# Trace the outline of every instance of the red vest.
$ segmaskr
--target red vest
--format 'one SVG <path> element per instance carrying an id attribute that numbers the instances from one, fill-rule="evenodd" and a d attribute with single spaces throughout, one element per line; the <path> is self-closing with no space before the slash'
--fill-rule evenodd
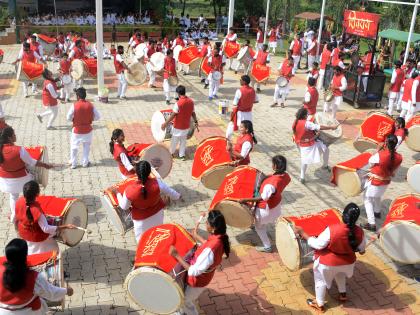
<path id="1" fill-rule="evenodd" d="M 147 57 L 149 58 L 150 60 L 150 58 L 156 51 L 157 50 L 153 47 L 149 45 L 148 44 Z"/>
<path id="2" fill-rule="evenodd" d="M 394 134 L 397 138 L 398 136 L 402 138 L 402 141 L 404 141 L 406 136 L 405 133 L 405 128 L 401 128 L 397 129 L 394 133 Z"/>
<path id="3" fill-rule="evenodd" d="M 132 208 L 132 216 L 133 220 L 142 220 L 154 215 L 164 208 L 165 204 L 161 198 L 159 185 L 157 179 L 149 177 L 147 181 L 145 186 L 147 193 L 147 197 L 145 200 L 141 191 L 143 184 L 139 181 L 137 181 L 126 188 L 125 193 L 128 200 L 130 200 Z"/>
<path id="4" fill-rule="evenodd" d="M 289 82 L 290 80 L 293 75 L 292 71 L 293 69 L 293 64 L 291 67 L 288 63 L 288 60 L 284 60 L 281 67 L 281 75 L 285 77 Z"/>
<path id="5" fill-rule="evenodd" d="M 364 69 L 363 71 L 365 72 L 369 72 L 370 70 L 370 65 L 372 61 L 373 55 L 370 51 L 363 59 Z"/>
<path id="6" fill-rule="evenodd" d="M 262 44 L 264 41 L 264 37 L 262 32 L 260 31 L 258 31 L 259 37 L 258 36 L 258 41 L 256 41 L 260 44 Z"/>
<path id="7" fill-rule="evenodd" d="M 379 163 L 375 164 L 370 170 L 370 174 L 371 174 L 370 178 L 372 179 L 372 184 L 376 186 L 388 185 L 391 181 L 391 177 L 398 168 L 402 162 L 402 156 L 398 153 L 394 151 L 394 160 L 392 164 L 390 158 L 390 151 L 387 149 L 379 151 Z"/>
<path id="8" fill-rule="evenodd" d="M 294 39 L 292 51 L 292 55 L 295 56 L 300 56 L 301 54 L 301 52 L 302 44 L 300 40 Z"/>
<path id="9" fill-rule="evenodd" d="M 30 50 L 36 52 L 39 56 L 40 54 L 39 48 L 40 44 L 36 42 L 34 43 L 31 42 L 30 45 Z"/>
<path id="10" fill-rule="evenodd" d="M 125 68 L 124 67 L 121 62 L 117 61 L 117 55 L 115 55 L 114 58 L 114 65 L 116 73 L 119 74 L 123 72 Z"/>
<path id="11" fill-rule="evenodd" d="M 257 57 L 255 61 L 256 65 L 257 64 L 265 65 L 267 61 L 267 58 L 269 54 L 268 52 L 265 52 L 261 50 L 259 50 L 258 53 Z"/>
<path id="12" fill-rule="evenodd" d="M 89 102 L 85 100 L 78 100 L 74 105 L 73 129 L 73 132 L 77 134 L 86 134 L 92 131 L 92 124 L 94 116 L 93 105 Z"/>
<path id="13" fill-rule="evenodd" d="M 233 149 L 234 149 L 235 152 L 239 154 L 241 153 L 242 145 L 246 142 L 250 142 L 251 144 L 251 149 L 247 156 L 245 157 L 244 158 L 238 165 L 246 165 L 250 164 L 250 152 L 252 151 L 253 145 L 253 139 L 251 135 L 249 134 L 243 134 L 245 135 L 240 135 L 237 139 L 237 141 Z"/>
<path id="14" fill-rule="evenodd" d="M 404 72 L 401 68 L 397 68 L 394 70 L 396 73 L 396 78 L 394 83 L 392 84 L 391 85 L 389 90 L 393 92 L 399 92 L 401 87 L 404 80 Z"/>
<path id="15" fill-rule="evenodd" d="M 176 45 L 181 45 L 179 46 L 185 47 L 185 43 L 183 39 L 178 37 L 177 37 L 175 41 Z"/>
<path id="16" fill-rule="evenodd" d="M 38 221 L 43 212 L 39 204 L 36 202 L 30 205 L 30 210 L 32 214 L 33 218 L 32 224 L 28 219 L 26 213 L 27 209 L 26 202 L 24 197 L 20 197 L 16 203 L 15 212 L 16 220 L 17 224 L 18 232 L 21 238 L 27 241 L 34 242 L 41 242 L 45 240 L 49 237 L 49 234 L 44 233 L 40 227 Z"/>
<path id="17" fill-rule="evenodd" d="M 334 87 L 338 87 L 338 88 L 342 86 L 341 81 L 341 80 L 344 76 L 344 74 L 339 74 L 341 75 L 334 75 L 333 77 L 332 84 Z M 338 89 L 334 89 L 333 91 L 333 95 L 336 96 L 342 96 L 343 94 L 343 92 Z"/>
<path id="18" fill-rule="evenodd" d="M 190 263 L 192 266 L 197 261 L 198 257 L 206 248 L 210 248 L 213 253 L 214 259 L 213 264 L 209 267 L 207 271 L 195 277 L 193 276 L 188 276 L 187 281 L 188 285 L 195 287 L 204 287 L 208 285 L 211 281 L 213 277 L 216 270 L 217 266 L 221 264 L 224 251 L 223 243 L 222 239 L 223 235 L 210 235 L 207 241 L 203 244 L 196 250 L 192 259 Z"/>
<path id="19" fill-rule="evenodd" d="M 282 199 L 282 193 L 286 186 L 290 183 L 291 179 L 288 173 L 283 173 L 283 174 L 268 176 L 262 183 L 259 191 L 261 195 L 265 185 L 269 184 L 275 187 L 275 193 L 271 195 L 267 201 L 261 200 L 263 201 L 258 202 L 257 207 L 260 208 L 265 209 L 268 203 L 269 209 L 272 209 L 279 205 Z"/>
<path id="20" fill-rule="evenodd" d="M 174 128 L 182 130 L 189 129 L 190 127 L 190 122 L 192 114 L 194 111 L 194 103 L 192 99 L 188 97 L 184 96 L 180 96 L 179 100 L 177 102 L 179 111 L 177 115 L 175 116 L 173 124 Z"/>
<path id="21" fill-rule="evenodd" d="M 256 94 L 254 88 L 251 87 L 247 85 L 244 85 L 240 88 L 241 96 L 237 105 L 238 106 L 238 110 L 242 112 L 251 112 L 255 101 Z"/>
<path id="22" fill-rule="evenodd" d="M 207 44 L 203 44 L 201 47 L 200 53 L 199 56 L 202 57 L 206 57 L 208 52 L 208 49 L 209 45 Z"/>
<path id="23" fill-rule="evenodd" d="M 128 152 L 124 146 L 117 143 L 114 143 L 114 148 L 113 159 L 117 161 L 120 172 L 125 176 L 134 175 L 135 173 L 134 169 L 133 169 L 130 171 L 128 171 L 122 162 L 120 156 L 121 153 L 124 153 L 127 157 L 128 158 L 129 157 Z"/>
<path id="24" fill-rule="evenodd" d="M 213 55 L 211 59 L 212 59 L 210 64 L 211 70 L 212 73 L 216 71 L 221 72 L 222 72 L 222 65 L 223 59 L 221 55 L 215 56 Z"/>
<path id="25" fill-rule="evenodd" d="M 56 92 L 58 90 L 56 83 L 52 81 L 48 80 L 44 80 L 42 94 L 42 101 L 44 106 L 56 106 L 58 103 L 56 98 L 52 97 L 51 93 L 50 92 L 47 88 L 48 84 L 52 84 L 53 87 Z"/>
<path id="26" fill-rule="evenodd" d="M 30 270 L 27 273 L 25 281 L 25 285 L 22 289 L 17 292 L 11 292 L 3 286 L 3 280 L 5 269 L 5 267 L 2 263 L 0 266 L 0 303 L 12 306 L 26 305 L 26 307 L 30 308 L 34 311 L 41 309 L 41 303 L 40 298 L 34 295 L 34 289 L 37 277 L 38 277 L 38 272 Z"/>
<path id="27" fill-rule="evenodd" d="M 25 163 L 21 160 L 20 156 L 20 152 L 21 146 L 16 146 L 12 144 L 4 144 L 3 147 L 2 152 L 4 160 L 0 165 L 0 177 L 5 178 L 18 178 L 23 177 L 27 175 Z"/>
<path id="28" fill-rule="evenodd" d="M 68 60 L 61 60 L 60 62 L 60 66 L 61 72 L 64 74 L 68 74 L 66 75 L 70 74 L 71 62 Z"/>
<path id="29" fill-rule="evenodd" d="M 329 226 L 330 234 L 330 241 L 328 246 L 324 249 L 315 251 L 315 257 L 320 259 L 320 263 L 330 266 L 339 266 L 353 264 L 356 260 L 356 256 L 349 242 L 348 237 L 349 230 L 346 224 L 340 223 Z M 354 229 L 355 233 L 356 240 L 359 245 L 362 241 L 364 236 L 363 230 L 356 225 Z"/>
<path id="30" fill-rule="evenodd" d="M 176 76 L 176 68 L 175 59 L 171 57 L 166 56 L 164 60 L 164 79 L 168 79 L 170 75 L 171 76 Z"/>
<path id="31" fill-rule="evenodd" d="M 77 47 L 76 46 L 71 49 L 75 52 L 73 58 L 74 59 L 82 59 L 84 56 L 83 51 Z"/>
<path id="32" fill-rule="evenodd" d="M 315 78 L 316 82 L 317 82 L 319 75 L 319 70 L 317 69 L 312 69 L 311 72 L 311 77 Z"/>
<path id="33" fill-rule="evenodd" d="M 321 60 L 320 69 L 325 70 L 326 66 L 329 62 L 331 57 L 332 52 L 325 48 L 321 55 Z"/>
<path id="34" fill-rule="evenodd" d="M 22 61 L 33 62 L 31 63 L 36 63 L 36 61 L 37 61 L 33 51 L 31 51 L 27 52 L 23 51 Z"/>
<path id="35" fill-rule="evenodd" d="M 315 41 L 315 45 L 308 51 L 308 55 L 315 56 L 316 56 L 318 44 L 316 40 L 313 40 L 314 43 Z"/>
<path id="36" fill-rule="evenodd" d="M 270 42 L 276 42 L 276 29 L 272 28 L 270 32 L 269 41 Z"/>
<path id="37" fill-rule="evenodd" d="M 61 44 L 64 44 L 65 42 L 65 40 L 64 35 L 60 35 L 57 37 L 57 41 Z"/>
<path id="38" fill-rule="evenodd" d="M 338 59 L 339 61 L 339 55 L 341 52 L 341 50 L 337 47 L 338 48 L 334 48 L 332 51 L 333 57 L 332 55 L 331 63 L 334 64 Z"/>
<path id="39" fill-rule="evenodd" d="M 412 101 L 412 88 L 414 81 L 413 77 L 405 80 L 404 88 L 404 92 L 402 97 L 402 101 L 407 102 Z"/>
<path id="40" fill-rule="evenodd" d="M 319 94 L 316 88 L 317 87 L 308 87 L 308 91 L 310 95 L 310 100 L 307 104 L 305 101 L 304 106 L 308 111 L 309 116 L 310 115 L 314 115 L 316 112 L 317 103 L 318 103 Z"/>
<path id="41" fill-rule="evenodd" d="M 315 141 L 315 135 L 314 131 L 310 130 L 309 130 L 305 128 L 306 120 L 298 120 L 297 123 L 295 122 L 296 126 L 296 130 L 294 134 L 296 144 L 301 147 L 308 147 L 314 145 Z"/>

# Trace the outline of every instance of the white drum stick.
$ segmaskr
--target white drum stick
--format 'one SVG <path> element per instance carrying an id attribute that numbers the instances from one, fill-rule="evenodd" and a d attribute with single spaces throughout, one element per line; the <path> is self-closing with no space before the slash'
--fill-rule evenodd
<path id="1" fill-rule="evenodd" d="M 201 224 L 203 221 L 205 217 L 205 215 L 201 215 L 197 221 L 197 224 Z"/>
<path id="2" fill-rule="evenodd" d="M 91 234 L 92 232 L 93 231 L 77 226 L 75 226 L 75 230 L 76 229 L 86 232 L 87 234 Z"/>

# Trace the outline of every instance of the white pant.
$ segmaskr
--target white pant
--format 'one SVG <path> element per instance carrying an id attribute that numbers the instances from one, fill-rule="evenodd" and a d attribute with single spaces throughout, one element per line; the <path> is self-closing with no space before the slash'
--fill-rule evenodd
<path id="1" fill-rule="evenodd" d="M 156 77 L 156 73 L 153 71 L 151 66 L 150 63 L 147 63 L 146 66 L 147 71 L 149 75 L 149 84 L 148 82 L 149 87 L 155 84 Z"/>
<path id="2" fill-rule="evenodd" d="M 171 98 L 171 93 L 174 93 L 176 88 L 177 87 L 173 86 L 170 85 L 168 80 L 166 79 L 164 79 L 163 82 L 163 88 L 166 100 L 169 101 Z"/>
<path id="3" fill-rule="evenodd" d="M 175 154 L 174 153 L 179 142 L 179 157 L 181 158 L 185 156 L 185 155 L 187 136 L 172 136 L 171 142 L 170 149 L 171 154 Z"/>
<path id="4" fill-rule="evenodd" d="M 271 248 L 271 242 L 267 233 L 267 227 L 269 223 L 274 223 L 281 214 L 281 205 L 279 204 L 278 206 L 272 209 L 267 209 L 257 208 L 255 215 L 256 221 L 255 226 L 255 230 L 260 238 L 265 248 Z"/>
<path id="5" fill-rule="evenodd" d="M 298 66 L 301 56 L 297 55 L 296 57 L 296 55 L 292 55 L 294 65 L 293 66 L 292 73 L 295 74 L 298 68 Z"/>
<path id="6" fill-rule="evenodd" d="M 324 102 L 324 107 L 323 111 L 326 112 L 330 112 L 331 110 L 333 118 L 336 119 L 336 114 L 338 109 L 342 102 L 343 98 L 342 96 L 334 96 L 332 101 L 330 102 Z"/>
<path id="7" fill-rule="evenodd" d="M 27 241 L 28 247 L 28 254 L 38 254 L 53 251 L 59 252 L 59 247 L 57 241 L 53 238 L 50 237 L 45 240 L 40 242 L 31 242 Z"/>
<path id="8" fill-rule="evenodd" d="M 220 80 L 214 80 L 212 77 L 212 73 L 210 73 L 208 77 L 209 85 L 209 97 L 213 97 L 216 96 L 220 86 Z"/>
<path id="9" fill-rule="evenodd" d="M 159 225 L 163 224 L 164 218 L 164 212 L 162 208 L 160 211 L 153 215 L 145 219 L 141 220 L 133 220 L 134 226 L 134 231 L 135 235 L 136 243 L 138 243 L 143 233 L 147 231 L 149 229 L 158 225 Z"/>
<path id="10" fill-rule="evenodd" d="M 319 92 L 323 86 L 323 82 L 325 74 L 325 69 L 320 69 L 319 71 L 319 75 L 317 83 L 317 88 Z"/>
<path id="11" fill-rule="evenodd" d="M 400 115 L 400 117 L 404 118 L 406 122 L 411 119 L 416 112 L 419 111 L 420 103 L 419 101 L 418 103 L 417 101 L 416 106 L 412 106 L 412 105 L 407 109 L 404 108 L 404 105 Z"/>
<path id="12" fill-rule="evenodd" d="M 45 110 L 44 112 L 39 114 L 41 117 L 50 116 L 47 125 L 47 127 L 51 127 L 52 125 L 52 124 L 56 118 L 58 113 L 58 105 L 54 105 L 56 106 L 44 106 Z"/>
<path id="13" fill-rule="evenodd" d="M 251 87 L 259 89 L 260 87 L 260 83 L 257 82 L 252 80 L 251 83 Z"/>
<path id="14" fill-rule="evenodd" d="M 89 157 L 90 147 L 92 140 L 92 131 L 88 134 L 76 134 L 72 132 L 71 135 L 71 148 L 70 161 L 72 166 L 77 166 L 78 154 L 78 148 L 80 143 L 82 143 L 83 147 L 83 153 L 82 164 L 83 166 L 87 166 L 89 162 Z"/>
<path id="15" fill-rule="evenodd" d="M 17 193 L 10 193 L 9 196 L 9 203 L 11 211 L 11 212 L 10 220 L 13 224 L 15 216 L 15 211 L 16 203 L 19 198 L 19 194 Z"/>
<path id="16" fill-rule="evenodd" d="M 274 98 L 274 103 L 278 103 L 279 101 L 284 104 L 289 93 L 289 83 L 284 87 L 279 87 L 276 83 L 275 88 L 274 95 L 273 100 Z"/>
<path id="17" fill-rule="evenodd" d="M 125 77 L 124 72 L 121 72 L 121 73 L 117 75 L 119 81 L 118 86 L 117 98 L 118 97 L 125 97 L 126 89 L 127 91 L 128 84 Z"/>
<path id="18" fill-rule="evenodd" d="M 60 98 L 65 99 L 67 101 L 69 100 L 73 89 L 73 84 L 72 83 L 63 85 L 60 91 Z"/>
<path id="19" fill-rule="evenodd" d="M 389 95 L 388 113 L 390 115 L 392 115 L 393 111 L 394 104 L 397 103 L 397 102 L 399 98 L 399 92 L 390 92 Z"/>
<path id="20" fill-rule="evenodd" d="M 74 83 L 73 81 L 75 88 L 79 88 L 83 86 L 83 79 L 79 79 L 81 80 L 74 80 Z"/>
<path id="21" fill-rule="evenodd" d="M 23 84 L 22 85 L 24 96 L 27 96 L 28 94 L 28 88 L 29 82 L 25 81 L 21 83 Z M 37 85 L 34 83 L 32 83 L 32 93 L 35 93 L 37 90 Z"/>
<path id="22" fill-rule="evenodd" d="M 192 287 L 187 285 L 185 292 L 184 300 L 184 304 L 181 308 L 176 314 L 196 315 L 200 315 L 195 305 L 195 302 L 206 288 L 204 287 Z"/>
<path id="23" fill-rule="evenodd" d="M 308 69 L 311 70 L 312 70 L 313 66 L 313 64 L 316 60 L 316 56 L 310 55 L 308 55 Z"/>
<path id="24" fill-rule="evenodd" d="M 329 156 L 329 149 L 328 147 L 324 145 L 324 150 L 322 154 L 323 156 L 323 167 L 324 167 L 328 166 Z M 301 172 L 300 177 L 301 179 L 305 179 L 305 174 L 307 170 L 308 166 L 308 164 L 304 163 L 301 162 Z"/>

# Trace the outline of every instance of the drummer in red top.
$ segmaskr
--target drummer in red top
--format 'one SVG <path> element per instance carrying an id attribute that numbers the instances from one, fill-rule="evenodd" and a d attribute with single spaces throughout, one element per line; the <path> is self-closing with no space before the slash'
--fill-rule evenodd
<path id="1" fill-rule="evenodd" d="M 274 172 L 273 174 L 266 177 L 262 182 L 259 191 L 259 197 L 239 200 L 242 203 L 256 202 L 255 220 L 256 218 L 255 226 L 255 230 L 259 236 L 264 246 L 255 248 L 257 251 L 270 253 L 272 250 L 271 242 L 267 234 L 267 225 L 271 223 L 275 223 L 277 219 L 281 214 L 281 207 L 282 193 L 291 180 L 290 176 L 286 171 L 287 165 L 287 161 L 285 157 L 281 155 L 277 155 L 272 158 L 272 168 Z"/>
<path id="2" fill-rule="evenodd" d="M 19 315 L 40 315 L 47 314 L 49 310 L 45 300 L 54 301 L 62 301 L 66 295 L 73 296 L 73 289 L 70 287 L 64 288 L 52 285 L 42 273 L 29 269 L 27 265 L 28 247 L 25 241 L 21 239 L 15 238 L 6 245 L 5 251 L 6 261 L 0 265 L 0 296 L 1 314 L 6 315 L 10 315 L 14 314 Z"/>
<path id="3" fill-rule="evenodd" d="M 149 75 L 149 80 L 148 87 L 151 88 L 156 88 L 155 83 L 156 77 L 156 73 L 152 68 L 152 63 L 150 59 L 153 54 L 158 51 L 158 47 L 156 41 L 151 39 L 150 39 L 148 44 L 146 48 L 145 49 L 145 55 L 147 58 L 145 59 L 146 65 L 146 69 Z"/>
<path id="4" fill-rule="evenodd" d="M 343 72 L 343 69 L 338 66 L 334 67 L 334 75 L 331 81 L 330 88 L 332 91 L 334 96 L 331 102 L 324 101 L 324 112 L 329 112 L 331 108 L 333 118 L 336 119 L 336 115 L 337 111 L 341 104 L 343 100 L 343 93 L 347 88 L 347 81 L 345 76 Z"/>
<path id="5" fill-rule="evenodd" d="M 265 65 L 269 63 L 270 63 L 270 55 L 268 51 L 268 45 L 266 44 L 264 44 L 262 48 L 263 49 L 258 50 L 253 58 L 255 64 Z M 260 83 L 256 83 L 256 86 L 257 92 L 261 92 L 260 85 Z M 253 80 L 252 85 L 253 87 L 255 82 Z"/>
<path id="6" fill-rule="evenodd" d="M 30 49 L 35 52 L 43 59 L 44 57 L 43 53 L 43 49 L 42 45 L 38 42 L 37 41 L 37 36 L 33 35 L 31 35 L 30 42 Z"/>
<path id="7" fill-rule="evenodd" d="M 404 79 L 404 72 L 401 68 L 402 64 L 402 62 L 398 60 L 395 63 L 395 67 L 392 73 L 391 79 L 390 82 L 389 95 L 388 114 L 392 116 L 394 104 L 398 101 L 400 92 Z"/>
<path id="8" fill-rule="evenodd" d="M 264 40 L 264 35 L 263 31 L 261 27 L 258 27 L 257 30 L 256 45 L 256 49 L 257 51 L 262 49 L 263 48 Z"/>
<path id="9" fill-rule="evenodd" d="M 278 69 L 279 71 L 279 75 L 287 79 L 288 82 L 286 86 L 282 87 L 278 86 L 277 84 L 275 85 L 274 96 L 274 101 L 272 105 L 271 103 L 271 107 L 277 107 L 280 101 L 280 105 L 283 109 L 285 106 L 285 102 L 290 89 L 290 81 L 293 76 L 294 76 L 293 71 L 293 65 L 294 61 L 292 57 L 291 56 L 287 58 L 289 59 L 285 59 L 282 63 Z"/>
<path id="10" fill-rule="evenodd" d="M 190 129 L 190 122 L 192 117 L 194 121 L 195 128 L 198 128 L 198 121 L 194 109 L 194 101 L 190 98 L 186 96 L 186 90 L 183 85 L 179 85 L 176 89 L 178 96 L 178 100 L 173 107 L 173 111 L 166 121 L 162 125 L 162 130 L 165 130 L 168 124 L 173 120 L 172 136 L 170 150 L 173 157 L 175 152 L 179 142 L 179 158 L 185 161 L 186 159 L 185 153 L 187 137 Z"/>
<path id="11" fill-rule="evenodd" d="M 226 62 L 225 56 L 220 54 L 220 49 L 216 47 L 213 49 L 213 53 L 208 59 L 208 63 L 211 68 L 208 78 L 209 84 L 209 98 L 210 102 L 214 98 L 218 98 L 217 93 L 219 89 L 222 75 L 223 75 L 223 68 Z"/>
<path id="12" fill-rule="evenodd" d="M 363 231 L 356 223 L 360 214 L 360 209 L 356 204 L 350 203 L 345 208 L 342 215 L 342 223 L 331 225 L 324 230 L 321 234 L 316 237 L 310 237 L 301 227 L 297 226 L 294 229 L 296 234 L 307 241 L 309 246 L 315 249 L 313 269 L 315 286 L 316 300 L 311 299 L 307 299 L 307 304 L 312 307 L 321 312 L 325 311 L 326 292 L 331 286 L 334 279 L 338 287 L 339 295 L 338 299 L 341 303 L 347 301 L 346 288 L 346 278 L 352 278 L 357 257 L 356 258 L 355 251 L 364 254 L 366 246 L 366 242 Z"/>
<path id="13" fill-rule="evenodd" d="M 173 93 L 177 87 L 170 85 L 168 78 L 170 77 L 177 77 L 176 68 L 176 63 L 174 58 L 173 57 L 173 51 L 169 48 L 166 53 L 166 56 L 164 60 L 164 67 L 163 72 L 164 70 L 163 79 L 164 77 L 163 84 L 163 88 L 165 95 L 166 100 L 166 104 L 169 105 L 170 103 L 171 96 L 171 92 Z"/>
<path id="14" fill-rule="evenodd" d="M 293 62 L 293 75 L 295 75 L 296 71 L 297 71 L 299 62 L 302 54 L 302 43 L 300 39 L 300 35 L 299 34 L 295 34 L 294 39 L 291 43 L 289 49 L 291 53 L 290 54 L 292 58 Z"/>
<path id="15" fill-rule="evenodd" d="M 167 195 L 174 200 L 178 200 L 181 196 L 180 194 L 165 184 L 162 180 L 151 175 L 151 166 L 149 162 L 143 160 L 136 164 L 135 169 L 138 179 L 138 180 L 126 188 L 123 197 L 119 192 L 117 195 L 119 206 L 124 210 L 131 208 L 131 213 L 134 225 L 134 230 L 136 242 L 138 243 L 143 233 L 150 228 L 162 224 L 164 220 L 164 214 L 163 210 L 166 204 L 161 197 L 161 194 Z"/>
<path id="16" fill-rule="evenodd" d="M 173 50 L 175 47 L 179 45 L 180 46 L 184 48 L 185 46 L 186 48 L 187 42 L 185 39 L 184 40 L 181 33 L 177 33 L 179 34 L 177 36 L 173 42 L 171 49 Z"/>
<path id="17" fill-rule="evenodd" d="M 79 39 L 75 41 L 74 47 L 71 48 L 69 55 L 69 60 L 72 61 L 75 59 L 82 59 L 85 57 L 83 49 L 83 43 L 81 39 Z M 76 88 L 81 87 L 83 84 L 83 79 L 79 79 L 81 80 L 75 80 L 75 84 Z"/>
<path id="18" fill-rule="evenodd" d="M 328 43 L 325 45 L 320 57 L 320 67 L 318 84 L 317 87 L 319 91 L 323 86 L 323 84 L 325 72 L 326 67 L 330 62 L 332 51 L 332 47 L 331 43 Z"/>
<path id="19" fill-rule="evenodd" d="M 110 143 L 109 142 L 110 151 L 113 156 L 114 160 L 117 161 L 120 172 L 123 179 L 125 179 L 134 175 L 135 175 L 135 171 L 131 159 L 128 154 L 128 152 L 124 146 L 125 137 L 124 133 L 122 129 L 114 129 L 112 135 Z"/>
<path id="20" fill-rule="evenodd" d="M 253 144 L 257 144 L 257 140 L 254 133 L 252 122 L 247 120 L 243 120 L 239 128 L 240 135 L 238 137 L 234 146 L 232 144 L 229 140 L 227 146 L 227 150 L 230 154 L 233 161 L 235 161 L 231 163 L 236 166 L 241 165 L 246 165 L 250 164 L 250 153 L 253 148 Z"/>
<path id="21" fill-rule="evenodd" d="M 72 92 L 73 87 L 73 83 L 72 83 L 70 74 L 71 62 L 68 57 L 68 53 L 63 53 L 62 58 L 59 64 L 59 71 L 62 78 L 62 81 L 63 85 L 60 91 L 60 98 L 68 102 L 70 101 L 70 96 Z"/>
<path id="22" fill-rule="evenodd" d="M 128 67 L 124 61 L 124 48 L 122 45 L 118 45 L 120 46 L 117 46 L 117 53 L 114 57 L 114 65 L 118 80 L 118 87 L 117 98 L 124 100 L 127 100 L 127 97 L 125 95 L 128 85 L 127 81 L 124 74 L 124 70 L 125 71 L 131 72 L 130 71 Z"/>
<path id="23" fill-rule="evenodd" d="M 34 181 L 28 181 L 23 187 L 23 196 L 18 199 L 16 203 L 15 222 L 19 236 L 27 242 L 28 246 L 28 254 L 37 254 L 52 251 L 60 251 L 57 242 L 53 237 L 61 230 L 66 228 L 73 229 L 75 225 L 69 224 L 57 226 L 53 225 L 49 225 L 45 216 L 42 208 L 36 200 L 40 193 L 40 188 L 38 183 Z"/>
<path id="24" fill-rule="evenodd" d="M 212 48 L 211 47 L 211 43 L 210 45 L 208 37 L 204 37 L 203 40 L 203 42 L 200 48 L 200 53 L 199 55 L 201 58 L 210 57 Z M 201 83 L 209 84 L 207 78 L 203 72 L 201 75 Z"/>
<path id="25" fill-rule="evenodd" d="M 368 179 L 365 184 L 364 199 L 365 208 L 367 216 L 368 223 L 362 225 L 363 228 L 372 231 L 376 231 L 376 223 L 375 218 L 381 218 L 381 199 L 384 194 L 386 189 L 391 182 L 391 179 L 395 174 L 402 162 L 402 155 L 396 152 L 396 148 L 398 143 L 398 138 L 394 135 L 388 135 L 385 142 L 385 148 L 372 155 L 368 163 L 374 166 L 372 166 L 368 175 Z"/>
<path id="26" fill-rule="evenodd" d="M 414 114 L 420 110 L 420 95 L 420 77 L 418 72 L 414 71 L 409 79 L 405 80 L 404 89 L 402 100 L 402 110 L 399 117 L 402 117 L 408 122 Z"/>
<path id="27" fill-rule="evenodd" d="M 42 74 L 44 78 L 43 88 L 42 93 L 42 100 L 43 106 L 47 109 L 42 113 L 36 115 L 41 124 L 45 116 L 50 116 L 47 125 L 47 130 L 56 129 L 52 125 L 57 116 L 58 112 L 58 103 L 57 99 L 59 99 L 58 88 L 56 83 L 52 76 L 52 72 L 47 69 L 45 69 Z"/>
<path id="28" fill-rule="evenodd" d="M 313 68 L 313 63 L 315 62 L 317 53 L 318 45 L 317 39 L 313 37 L 309 42 L 308 46 L 306 50 L 307 55 L 308 59 L 308 68 L 310 72 Z"/>
<path id="29" fill-rule="evenodd" d="M 316 80 L 312 77 L 308 79 L 308 85 L 307 90 L 304 97 L 304 108 L 306 108 L 308 112 L 308 119 L 311 120 L 312 118 L 316 113 L 316 109 L 319 97 L 319 94 L 316 88 Z"/>
<path id="30" fill-rule="evenodd" d="M 308 80 L 310 78 L 314 78 L 315 80 L 315 84 L 317 83 L 319 75 L 319 66 L 318 62 L 313 62 L 312 66 L 312 70 L 310 70 L 307 76 Z"/>
<path id="31" fill-rule="evenodd" d="M 278 28 L 274 26 L 273 25 L 267 34 L 269 37 L 269 51 L 272 47 L 272 52 L 275 56 L 277 46 Z"/>
<path id="32" fill-rule="evenodd" d="M 408 135 L 408 130 L 409 129 L 405 128 L 405 120 L 401 117 L 397 117 L 395 120 L 394 127 L 395 125 L 395 130 L 394 134 L 397 138 L 398 142 L 396 148 L 397 150 L 399 147 Z"/>
<path id="33" fill-rule="evenodd" d="M 22 191 L 24 184 L 32 179 L 32 175 L 27 172 L 26 165 L 32 167 L 36 166 L 43 167 L 48 169 L 52 168 L 52 165 L 47 164 L 32 158 L 25 148 L 15 145 L 16 139 L 15 133 L 12 127 L 5 127 L 0 135 L 0 190 L 5 193 L 10 193 L 10 198 L 11 220 L 13 223 L 15 212 L 15 205 Z"/>
<path id="34" fill-rule="evenodd" d="M 187 286 L 185 290 L 185 297 L 184 304 L 179 311 L 174 314 L 198 315 L 198 311 L 195 304 L 201 294 L 213 278 L 216 270 L 222 261 L 223 253 L 229 258 L 230 250 L 230 244 L 228 235 L 226 233 L 226 226 L 225 219 L 221 212 L 217 210 L 209 211 L 206 223 L 207 232 L 209 233 L 207 240 L 198 235 L 198 227 L 201 222 L 201 218 L 197 223 L 193 232 L 193 237 L 201 244 L 194 253 L 193 258 L 188 263 L 179 254 L 174 246 L 170 247 L 169 252 L 184 268 L 188 272 L 187 281 Z M 206 216 L 203 213 L 202 217 Z"/>
<path id="35" fill-rule="evenodd" d="M 253 104 L 258 102 L 258 97 L 253 87 L 249 86 L 251 80 L 248 75 L 242 75 L 240 81 L 241 88 L 236 90 L 235 95 L 233 102 L 233 112 L 237 111 L 236 112 L 237 117 L 236 121 L 238 128 L 243 120 L 247 120 L 252 122 L 252 112 Z"/>

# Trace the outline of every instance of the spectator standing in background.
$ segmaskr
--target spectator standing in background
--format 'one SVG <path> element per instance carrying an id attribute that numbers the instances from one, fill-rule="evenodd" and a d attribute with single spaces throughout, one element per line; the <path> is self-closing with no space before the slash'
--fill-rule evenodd
<path id="1" fill-rule="evenodd" d="M 223 17 L 221 15 L 217 15 L 216 20 L 216 33 L 218 34 L 222 31 Z"/>

